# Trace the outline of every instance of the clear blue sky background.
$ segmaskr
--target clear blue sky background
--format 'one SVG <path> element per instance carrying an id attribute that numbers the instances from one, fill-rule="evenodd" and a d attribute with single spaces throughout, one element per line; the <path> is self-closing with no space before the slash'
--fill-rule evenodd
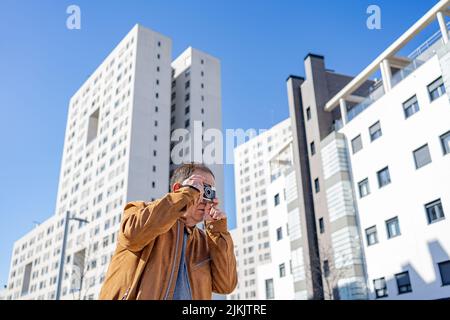
<path id="1" fill-rule="evenodd" d="M 6 284 L 8 275 L 13 242 L 33 228 L 33 221 L 43 221 L 54 213 L 69 98 L 137 22 L 173 39 L 173 56 L 177 55 L 190 45 L 217 56 L 222 63 L 223 128 L 267 128 L 288 117 L 285 79 L 290 74 L 303 75 L 303 59 L 308 52 L 325 55 L 327 67 L 346 74 L 355 75 L 438 1 L 436 0 L 351 0 L 333 1 L 329 0 L 257 1 L 253 0 L 151 1 L 31 1 L 3 0 L 0 6 L 0 109 L 1 113 L 0 140 L 0 285 Z M 226 166 L 226 209 L 230 217 L 230 226 L 235 227 L 233 167 Z M 368 30 L 366 26 L 366 9 L 371 4 L 380 5 L 382 12 L 382 30 Z M 81 7 L 82 30 L 66 30 L 66 9 L 72 3 Z M 437 30 L 437 23 L 431 28 Z"/>

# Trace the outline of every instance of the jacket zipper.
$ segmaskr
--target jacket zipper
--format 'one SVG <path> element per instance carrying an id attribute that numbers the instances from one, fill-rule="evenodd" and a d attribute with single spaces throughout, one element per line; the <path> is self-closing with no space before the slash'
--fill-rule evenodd
<path id="1" fill-rule="evenodd" d="M 128 288 L 127 289 L 123 296 L 121 300 L 126 300 L 127 297 L 130 290 L 130 287 Z"/>
<path id="2" fill-rule="evenodd" d="M 177 232 L 176 245 L 176 249 L 174 257 L 173 262 L 172 270 L 169 279 L 169 281 L 166 293 L 164 297 L 164 300 L 168 300 L 167 299 L 171 285 L 172 280 L 177 258 L 178 253 L 179 241 L 179 233 L 180 223 L 181 222 L 177 221 Z"/>

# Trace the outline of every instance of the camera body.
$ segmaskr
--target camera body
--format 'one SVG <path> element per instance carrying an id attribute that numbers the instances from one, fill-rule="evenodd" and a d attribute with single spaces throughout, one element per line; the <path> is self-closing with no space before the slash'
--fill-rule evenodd
<path id="1" fill-rule="evenodd" d="M 208 184 L 204 183 L 203 198 L 204 200 L 212 202 L 216 197 L 216 191 L 215 187 L 212 186 Z"/>

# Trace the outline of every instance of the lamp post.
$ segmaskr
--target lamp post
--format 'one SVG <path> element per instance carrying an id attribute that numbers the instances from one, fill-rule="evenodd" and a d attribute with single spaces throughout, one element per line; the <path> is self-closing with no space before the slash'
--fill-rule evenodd
<path id="1" fill-rule="evenodd" d="M 62 244 L 60 261 L 58 278 L 56 296 L 56 300 L 60 300 L 61 294 L 61 289 L 63 278 L 63 273 L 65 258 L 65 254 L 67 238 L 68 228 L 69 224 L 69 220 L 75 220 L 81 222 L 89 223 L 89 221 L 88 220 L 75 217 L 70 217 L 70 212 L 66 210 L 65 223 L 63 236 L 63 240 Z"/>

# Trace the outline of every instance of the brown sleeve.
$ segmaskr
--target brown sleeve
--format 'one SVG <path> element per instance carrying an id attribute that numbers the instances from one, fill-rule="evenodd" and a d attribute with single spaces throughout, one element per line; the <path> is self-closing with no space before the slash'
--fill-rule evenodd
<path id="1" fill-rule="evenodd" d="M 206 230 L 211 259 L 211 268 L 213 292 L 220 294 L 229 294 L 233 292 L 237 284 L 237 277 L 236 260 L 234 252 L 234 246 L 232 238 L 227 229 L 227 219 L 217 220 L 219 221 L 206 222 Z"/>
<path id="2" fill-rule="evenodd" d="M 165 196 L 146 205 L 142 202 L 130 202 L 125 206 L 120 228 L 118 240 L 121 245 L 131 251 L 140 251 L 153 240 L 158 236 L 168 231 L 185 212 L 187 208 L 193 205 L 198 196 L 199 192 L 192 188 L 184 187 L 176 191 L 169 193 Z"/>

